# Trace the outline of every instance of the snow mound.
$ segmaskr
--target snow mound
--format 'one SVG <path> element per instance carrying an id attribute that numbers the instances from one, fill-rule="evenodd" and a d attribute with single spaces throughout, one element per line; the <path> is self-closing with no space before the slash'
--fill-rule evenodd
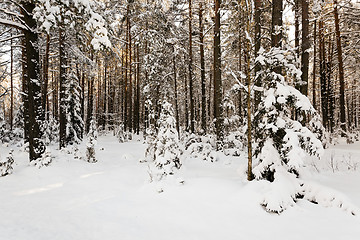
<path id="1" fill-rule="evenodd" d="M 358 207 L 351 203 L 347 197 L 341 193 L 337 191 L 312 182 L 308 182 L 303 184 L 302 189 L 303 187 L 303 198 L 309 201 L 320 205 L 324 207 L 336 207 L 342 209 L 347 212 L 353 215 L 359 215 L 360 211 Z"/>

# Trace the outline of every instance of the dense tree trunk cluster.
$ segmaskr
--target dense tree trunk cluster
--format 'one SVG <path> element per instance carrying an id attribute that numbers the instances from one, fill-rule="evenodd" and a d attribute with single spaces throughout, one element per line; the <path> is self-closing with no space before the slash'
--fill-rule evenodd
<path id="1" fill-rule="evenodd" d="M 49 0 L 49 4 L 59 4 L 56 23 L 44 22 L 45 17 L 38 17 L 49 13 L 41 2 L 25 0 L 1 3 L 0 18 L 0 42 L 11 57 L 10 63 L 0 63 L 2 78 L 6 65 L 11 64 L 9 75 L 0 80 L 1 119 L 8 122 L 11 130 L 16 127 L 16 115 L 22 116 L 25 141 L 29 144 L 30 160 L 36 160 L 45 152 L 45 146 L 42 141 L 45 122 L 55 119 L 59 125 L 59 147 L 63 148 L 82 140 L 89 130 L 91 119 L 95 118 L 100 131 L 116 130 L 121 125 L 129 138 L 134 134 L 146 133 L 150 126 L 157 126 L 163 100 L 167 100 L 173 105 L 177 131 L 180 137 L 188 133 L 203 134 L 214 134 L 217 140 L 216 149 L 223 150 L 230 132 L 246 126 L 247 134 L 243 132 L 251 163 L 253 151 L 252 144 L 258 136 L 254 138 L 257 118 L 262 115 L 260 107 L 264 98 L 264 86 L 271 80 L 262 77 L 263 71 L 261 63 L 264 53 L 275 47 L 280 51 L 295 47 L 296 59 L 294 65 L 300 69 L 301 75 L 299 79 L 289 75 L 281 64 L 273 64 L 270 68 L 310 99 L 316 110 L 321 114 L 323 126 L 331 133 L 349 136 L 359 130 L 360 94 L 359 79 L 359 40 L 357 35 L 360 25 L 356 20 L 360 12 L 358 4 L 335 0 L 327 5 L 307 0 L 293 0 L 295 37 L 288 34 L 284 21 L 284 4 L 283 0 L 263 1 L 191 0 L 157 1 L 105 1 L 101 4 L 95 4 L 86 16 L 71 0 L 68 6 Z M 303 126 L 312 120 L 295 112 L 293 118 L 300 118 Z M 97 12 L 104 16 L 106 32 L 92 24 L 102 25 L 102 20 L 96 16 Z M 109 38 L 111 45 L 102 46 L 101 36 Z"/>

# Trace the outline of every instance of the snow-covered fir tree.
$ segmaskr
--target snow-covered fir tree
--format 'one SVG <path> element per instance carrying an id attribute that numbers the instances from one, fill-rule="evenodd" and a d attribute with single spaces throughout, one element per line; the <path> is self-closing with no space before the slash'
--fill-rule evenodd
<path id="1" fill-rule="evenodd" d="M 82 141 L 84 126 L 84 122 L 81 116 L 81 105 L 80 98 L 81 88 L 79 84 L 79 81 L 75 73 L 71 71 L 67 79 L 65 97 L 66 95 L 66 115 L 67 119 L 66 124 L 66 140 L 67 144 L 78 144 Z"/>
<path id="2" fill-rule="evenodd" d="M 9 153 L 5 160 L 6 161 L 2 161 L 0 155 L 0 176 L 5 176 L 11 174 L 12 174 L 13 170 L 13 163 L 14 165 L 13 151 L 15 150 L 11 149 L 10 149 Z"/>
<path id="3" fill-rule="evenodd" d="M 50 162 L 51 164 L 53 158 L 51 154 L 51 152 L 48 148 L 44 153 L 41 158 L 31 162 L 31 165 L 35 166 L 39 168 L 43 168 L 42 167 L 50 165 Z"/>
<path id="4" fill-rule="evenodd" d="M 289 78 L 291 77 L 300 78 L 301 72 L 293 65 L 295 58 L 291 51 L 287 51 L 273 48 L 267 52 L 263 50 L 256 60 L 261 67 L 260 76 L 263 81 L 263 96 L 255 120 L 255 166 L 253 172 L 255 179 L 264 179 L 274 183 L 274 189 L 279 190 L 276 194 L 272 194 L 264 198 L 263 205 L 268 211 L 279 212 L 284 210 L 289 206 L 293 205 L 297 198 L 303 195 L 301 188 L 302 184 L 299 178 L 305 165 L 305 160 L 307 156 L 321 157 L 323 150 L 322 142 L 319 139 L 319 135 L 311 131 L 306 120 L 317 117 L 317 113 L 306 96 L 303 95 L 286 81 L 285 76 Z M 288 73 L 284 76 L 274 71 L 275 68 L 281 68 L 283 72 Z"/>
<path id="5" fill-rule="evenodd" d="M 43 123 L 43 136 L 44 142 L 47 146 L 48 145 L 59 140 L 58 131 L 59 133 L 59 125 L 55 118 L 51 115 L 49 116 L 49 120 L 45 120 Z"/>
<path id="6" fill-rule="evenodd" d="M 120 123 L 117 128 L 116 131 L 115 135 L 119 142 L 120 143 L 124 143 L 126 140 L 126 138 L 124 130 L 124 124 L 122 123 Z"/>
<path id="7" fill-rule="evenodd" d="M 93 118 L 90 123 L 89 131 L 87 135 L 86 152 L 86 158 L 89 163 L 96 163 L 97 161 L 95 153 L 95 148 L 94 148 L 97 143 L 97 138 L 98 136 L 96 122 L 94 118 Z"/>
<path id="8" fill-rule="evenodd" d="M 181 165 L 180 157 L 181 153 L 181 150 L 179 146 L 178 133 L 176 129 L 176 123 L 175 119 L 173 115 L 173 110 L 172 105 L 166 101 L 163 101 L 161 113 L 158 122 L 158 132 L 156 138 L 149 145 L 146 151 L 146 158 L 150 165 L 149 167 L 150 181 L 158 181 L 169 175 L 173 175 L 177 169 L 180 169 Z"/>

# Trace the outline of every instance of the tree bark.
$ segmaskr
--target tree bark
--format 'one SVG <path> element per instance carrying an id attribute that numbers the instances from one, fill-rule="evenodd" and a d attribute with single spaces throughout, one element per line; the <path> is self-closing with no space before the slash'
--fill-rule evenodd
<path id="1" fill-rule="evenodd" d="M 313 47 L 314 54 L 313 63 L 313 80 L 312 87 L 313 85 L 312 92 L 312 103 L 314 108 L 317 109 L 316 104 L 317 104 L 316 101 L 316 66 L 317 54 L 316 50 L 317 48 L 316 41 L 317 29 L 316 31 L 317 23 L 316 18 L 314 21 L 314 31 L 313 35 L 314 39 L 313 42 L 314 46 Z"/>
<path id="2" fill-rule="evenodd" d="M 128 96 L 128 124 L 129 132 L 131 133 L 133 130 L 133 94 L 132 90 L 133 86 L 132 81 L 132 41 L 131 30 L 130 15 L 130 11 L 128 7 L 128 22 L 127 20 L 128 27 L 128 31 L 129 43 L 128 41 L 129 49 L 129 65 L 128 63 L 129 70 L 129 74 L 128 79 L 129 77 Z"/>
<path id="3" fill-rule="evenodd" d="M 345 136 L 345 134 L 347 130 L 346 124 L 345 99 L 345 86 L 344 71 L 342 54 L 341 37 L 339 22 L 338 6 L 337 8 L 338 3 L 337 0 L 334 0 L 334 10 L 335 26 L 336 38 L 337 50 L 338 64 L 339 72 L 340 92 L 340 126 L 342 131 L 342 136 Z"/>
<path id="4" fill-rule="evenodd" d="M 31 14 L 35 8 L 35 4 L 32 2 L 23 1 L 21 2 L 23 18 L 24 23 L 30 28 L 24 31 L 26 48 L 27 82 L 28 92 L 27 96 L 28 100 L 29 126 L 28 132 L 29 150 L 29 157 L 30 161 L 36 160 L 42 157 L 42 155 L 45 151 L 45 146 L 41 139 L 40 119 L 38 117 L 42 115 L 41 102 L 41 88 L 39 74 L 40 70 L 39 65 L 39 52 L 37 46 L 38 38 L 38 34 L 32 29 L 36 29 L 37 25 L 35 20 Z"/>
<path id="5" fill-rule="evenodd" d="M 215 105 L 214 103 L 215 111 L 215 124 L 217 140 L 217 150 L 221 150 L 223 146 L 224 133 L 223 110 L 223 92 L 222 88 L 221 69 L 221 58 L 220 25 L 220 8 L 221 0 L 215 0 L 215 15 L 214 38 L 214 99 Z"/>
<path id="6" fill-rule="evenodd" d="M 14 130 L 13 129 L 13 118 L 14 100 L 14 96 L 13 89 L 14 91 L 13 82 L 13 45 L 13 41 L 11 38 L 10 43 L 10 78 L 10 98 L 10 131 Z"/>
<path id="7" fill-rule="evenodd" d="M 178 100 L 178 95 L 177 82 L 176 65 L 176 59 L 175 52 L 174 50 L 173 59 L 173 69 L 174 79 L 174 83 L 175 105 L 175 109 L 176 125 L 176 129 L 178 133 L 179 139 L 180 137 L 180 126 L 179 117 Z"/>
<path id="8" fill-rule="evenodd" d="M 283 21 L 282 23 L 283 7 L 283 0 L 273 0 L 272 9 L 272 23 L 271 28 L 272 26 L 271 35 L 271 47 L 275 47 L 278 48 L 282 46 L 282 29 Z"/>
<path id="9" fill-rule="evenodd" d="M 255 49 L 254 47 L 255 53 L 255 58 L 259 56 L 259 52 L 261 45 L 261 10 L 262 0 L 255 0 L 254 3 L 254 8 L 255 33 L 254 32 L 255 37 L 254 42 L 255 40 Z M 255 79 L 255 83 L 254 83 L 256 87 L 261 87 L 261 81 L 260 77 L 257 77 L 261 69 L 259 65 L 260 64 L 256 64 L 254 70 Z M 261 92 L 256 90 L 255 91 L 255 106 L 254 104 L 255 111 L 257 110 L 261 100 Z"/>
<path id="10" fill-rule="evenodd" d="M 301 78 L 301 85 L 300 90 L 303 95 L 308 96 L 308 82 L 309 60 L 309 54 L 308 50 L 310 49 L 309 28 L 309 4 L 308 0 L 301 0 L 302 2 L 302 34 L 301 55 L 301 69 L 302 73 Z"/>
<path id="11" fill-rule="evenodd" d="M 203 7 L 202 2 L 199 2 L 199 26 L 200 30 L 199 34 L 200 46 L 200 65 L 201 71 L 200 69 L 201 81 L 201 127 L 204 134 L 206 134 L 206 90 L 205 86 L 206 82 L 205 77 L 205 69 L 204 48 L 204 35 L 203 14 Z"/>
<path id="12" fill-rule="evenodd" d="M 48 88 L 48 79 L 49 59 L 50 38 L 50 37 L 47 33 L 46 38 L 46 46 L 44 59 L 43 68 L 43 80 L 42 99 L 42 109 L 46 112 L 47 98 Z M 47 113 L 45 113 L 45 114 L 46 115 Z"/>
<path id="13" fill-rule="evenodd" d="M 302 0 L 295 0 L 294 3 L 294 11 L 295 17 L 294 21 L 295 29 L 295 44 L 296 56 L 299 57 L 300 55 L 300 26 L 299 28 L 300 22 L 300 16 L 299 1 L 304 1 Z"/>
<path id="14" fill-rule="evenodd" d="M 324 23 L 321 19 L 319 22 L 319 61 L 320 59 L 319 68 L 320 74 L 321 94 L 321 100 L 322 120 L 323 126 L 328 129 L 328 95 L 326 83 L 326 68 L 325 47 L 323 31 L 324 25 Z"/>
<path id="15" fill-rule="evenodd" d="M 26 45 L 25 38 L 23 38 L 22 41 L 22 89 L 23 113 L 24 127 L 24 137 L 25 143 L 30 141 L 29 140 L 29 131 L 30 127 L 29 122 L 29 108 L 28 89 L 28 81 L 27 66 Z"/>
<path id="16" fill-rule="evenodd" d="M 105 57 L 104 62 L 104 79 L 103 86 L 104 90 L 103 99 L 103 117 L 102 128 L 105 130 L 107 123 L 107 108 L 108 94 L 107 83 L 108 85 L 107 72 L 107 65 L 108 63 Z"/>
<path id="17" fill-rule="evenodd" d="M 65 35 L 62 23 L 59 23 L 59 76 L 60 92 L 59 97 L 60 95 L 60 102 L 59 123 L 59 145 L 60 149 L 66 147 L 67 143 L 66 142 L 66 126 L 67 122 L 66 115 L 66 99 L 65 94 L 66 88 L 65 83 L 66 85 L 66 72 L 65 39 Z"/>
<path id="18" fill-rule="evenodd" d="M 193 62 L 192 43 L 192 9 L 191 0 L 189 0 L 189 47 L 189 62 L 188 66 L 189 82 L 190 111 L 190 132 L 193 133 L 195 132 L 195 120 L 194 105 L 193 86 Z"/>

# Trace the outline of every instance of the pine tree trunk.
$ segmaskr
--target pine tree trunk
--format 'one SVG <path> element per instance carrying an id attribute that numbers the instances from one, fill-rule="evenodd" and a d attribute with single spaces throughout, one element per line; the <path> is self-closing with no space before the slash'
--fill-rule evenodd
<path id="1" fill-rule="evenodd" d="M 192 44 L 192 11 L 191 0 L 188 0 L 189 6 L 189 61 L 188 65 L 189 83 L 190 111 L 190 132 L 193 133 L 195 132 L 195 118 L 194 113 L 195 115 L 194 105 L 193 86 L 193 63 Z"/>
<path id="2" fill-rule="evenodd" d="M 334 81 L 332 81 L 332 62 L 334 50 L 334 42 L 331 38 L 331 36 L 329 37 L 328 48 L 328 59 L 326 65 L 326 78 L 327 84 L 328 104 L 328 122 L 329 130 L 332 134 L 333 133 L 335 125 L 335 115 L 334 117 L 335 102 Z"/>
<path id="3" fill-rule="evenodd" d="M 59 65 L 59 72 L 60 94 L 60 102 L 59 123 L 60 127 L 59 128 L 59 143 L 60 149 L 66 147 L 67 143 L 66 142 L 66 126 L 67 122 L 66 115 L 66 99 L 65 94 L 66 88 L 65 83 L 66 85 L 66 66 L 65 45 L 65 35 L 62 23 L 60 23 L 59 30 L 59 60 L 60 58 Z"/>
<path id="4" fill-rule="evenodd" d="M 251 115 L 252 117 L 251 100 L 251 81 L 250 58 L 250 54 L 251 44 L 249 39 L 245 39 L 245 45 L 246 51 L 245 56 L 244 54 L 246 64 L 245 69 L 246 78 L 247 86 L 247 133 L 248 163 L 247 180 L 249 181 L 253 180 L 252 165 L 252 122 Z M 251 26 L 249 16 L 247 16 L 245 24 L 246 30 L 247 32 L 251 32 L 250 31 Z"/>
<path id="5" fill-rule="evenodd" d="M 215 14 L 214 37 L 214 99 L 215 105 L 214 103 L 215 120 L 216 118 L 215 124 L 217 140 L 217 150 L 221 150 L 223 146 L 224 133 L 223 110 L 223 102 L 222 104 L 223 98 L 222 84 L 221 73 L 221 58 L 220 25 L 220 8 L 221 0 L 215 0 Z"/>
<path id="6" fill-rule="evenodd" d="M 309 54 L 308 50 L 310 49 L 309 28 L 309 0 L 301 0 L 302 2 L 302 34 L 301 55 L 301 69 L 302 73 L 301 78 L 302 83 L 301 84 L 300 90 L 303 95 L 308 96 L 308 82 L 309 60 Z"/>
<path id="7" fill-rule="evenodd" d="M 27 96 L 28 100 L 29 126 L 28 132 L 29 150 L 29 157 L 30 161 L 33 161 L 39 159 L 45 151 L 45 146 L 41 140 L 40 120 L 40 116 L 42 116 L 41 101 L 41 88 L 39 74 L 40 70 L 39 65 L 39 52 L 37 47 L 38 37 L 38 33 L 31 29 L 36 29 L 37 25 L 33 15 L 29 15 L 29 13 L 32 13 L 35 7 L 35 4 L 31 2 L 21 2 L 23 18 L 24 23 L 30 28 L 28 30 L 24 30 L 26 49 L 26 66 L 28 94 Z"/>
<path id="8" fill-rule="evenodd" d="M 10 98 L 10 131 L 14 130 L 13 129 L 13 118 L 14 100 L 14 94 L 13 74 L 13 42 L 11 38 L 10 45 L 10 95 L 11 93 Z M 12 34 L 11 35 L 12 37 Z"/>
<path id="9" fill-rule="evenodd" d="M 344 137 L 347 130 L 346 126 L 345 99 L 345 84 L 344 73 L 343 60 L 342 53 L 341 38 L 339 22 L 338 5 L 337 0 L 334 0 L 334 10 L 335 26 L 336 38 L 337 48 L 338 64 L 339 72 L 340 92 L 340 125 L 342 132 L 343 130 L 342 134 Z"/>
<path id="10" fill-rule="evenodd" d="M 93 94 L 94 80 L 94 76 L 90 75 L 90 76 L 87 83 L 87 88 L 88 92 L 87 97 L 87 107 L 86 126 L 86 133 L 88 133 L 90 129 L 91 122 L 93 113 L 93 104 L 94 98 Z M 93 62 L 93 52 L 91 52 L 91 54 L 90 58 Z"/>
<path id="11" fill-rule="evenodd" d="M 300 14 L 299 1 L 303 1 L 301 0 L 294 0 L 294 11 L 295 17 L 294 21 L 295 29 L 295 44 L 296 56 L 299 57 L 300 55 L 300 20 Z M 299 87 L 300 86 L 297 86 L 298 90 L 300 90 Z"/>
<path id="12" fill-rule="evenodd" d="M 281 48 L 282 44 L 282 26 L 283 0 L 273 0 L 272 9 L 272 15 L 271 34 L 271 47 L 276 48 Z M 282 70 L 281 67 L 276 67 L 273 69 L 275 73 L 280 74 Z"/>
<path id="13" fill-rule="evenodd" d="M 84 69 L 82 69 L 81 78 L 81 101 L 80 99 L 81 105 L 81 116 L 84 122 L 86 122 L 85 115 L 85 76 Z M 83 139 L 83 136 L 82 137 Z"/>
<path id="14" fill-rule="evenodd" d="M 104 90 L 103 99 L 103 118 L 102 127 L 105 131 L 106 128 L 107 122 L 107 108 L 108 94 L 107 83 L 108 85 L 107 72 L 107 61 L 108 60 L 104 59 L 104 79 L 103 86 Z"/>
<path id="15" fill-rule="evenodd" d="M 313 49 L 314 52 L 313 57 L 313 80 L 312 87 L 313 85 L 312 92 L 312 103 L 314 108 L 317 109 L 316 94 L 316 66 L 317 54 L 316 50 L 317 48 L 316 41 L 317 29 L 316 31 L 317 23 L 316 18 L 314 21 L 314 30 L 313 37 L 314 39 L 313 46 L 314 44 Z"/>
<path id="16" fill-rule="evenodd" d="M 324 22 L 320 19 L 319 26 L 319 54 L 320 64 L 319 62 L 320 68 L 319 67 L 320 74 L 321 94 L 321 105 L 322 115 L 323 125 L 327 130 L 328 128 L 328 95 L 326 81 L 326 64 L 324 36 L 323 34 Z"/>
<path id="17" fill-rule="evenodd" d="M 184 91 L 185 104 L 184 108 L 185 106 L 185 131 L 189 131 L 189 114 L 188 97 L 188 85 L 186 76 L 182 79 L 184 79 Z M 185 60 L 186 62 L 186 59 Z"/>
<path id="18" fill-rule="evenodd" d="M 23 38 L 22 43 L 22 91 L 23 111 L 24 131 L 24 140 L 25 142 L 29 142 L 29 131 L 30 127 L 29 118 L 29 108 L 28 89 L 28 81 L 27 66 L 26 45 L 25 38 Z"/>
<path id="19" fill-rule="evenodd" d="M 47 33 L 46 38 L 46 46 L 44 59 L 43 68 L 43 80 L 42 99 L 42 109 L 45 110 L 46 110 L 47 103 L 48 85 L 48 78 L 49 60 L 49 53 L 50 41 L 50 37 Z M 46 115 L 48 114 L 46 113 L 45 113 Z"/>
<path id="20" fill-rule="evenodd" d="M 176 125 L 176 129 L 178 133 L 179 139 L 180 137 L 180 126 L 179 117 L 178 100 L 178 95 L 177 82 L 176 65 L 176 58 L 175 53 L 174 51 L 173 58 L 173 65 L 174 83 L 174 91 L 175 111 Z"/>
<path id="21" fill-rule="evenodd" d="M 96 60 L 98 66 L 97 77 L 97 92 L 96 96 L 97 96 L 95 108 L 96 119 L 97 119 L 99 125 L 101 126 L 103 121 L 103 116 L 100 109 L 102 108 L 101 103 L 102 97 L 101 99 L 102 94 L 102 90 L 101 81 L 102 77 L 101 67 L 101 60 L 97 55 Z"/>
<path id="22" fill-rule="evenodd" d="M 126 24 L 126 33 L 125 60 L 124 79 L 123 78 L 124 84 L 124 91 L 123 98 L 124 104 L 123 111 L 124 127 L 124 131 L 127 131 L 129 123 L 128 122 L 128 94 L 128 87 L 129 89 L 128 82 L 128 61 L 129 43 L 128 45 L 129 39 L 129 35 L 128 24 Z M 127 17 L 127 22 L 128 20 L 128 15 Z"/>
<path id="23" fill-rule="evenodd" d="M 255 14 L 254 12 L 255 30 L 255 34 L 254 32 L 255 37 L 254 42 L 255 40 L 255 49 L 254 47 L 255 53 L 255 58 L 258 57 L 260 48 L 261 46 L 261 10 L 262 0 L 254 0 L 254 4 L 255 10 L 254 8 Z M 254 108 L 255 106 L 255 111 L 257 110 L 261 100 L 261 92 L 259 91 L 255 91 L 255 103 Z M 255 67 L 254 71 L 254 75 L 257 76 L 260 70 L 261 70 L 259 64 L 256 64 Z M 255 86 L 260 87 L 261 87 L 261 79 L 256 77 L 255 82 Z"/>
<path id="24" fill-rule="evenodd" d="M 129 42 L 128 41 L 129 49 L 129 65 L 128 63 L 129 71 L 129 76 L 128 97 L 128 124 L 129 132 L 131 133 L 133 130 L 133 94 L 132 90 L 133 86 L 132 79 L 132 42 L 131 29 L 130 16 L 130 12 L 127 13 L 129 13 L 128 18 L 128 23 L 127 21 L 128 26 L 128 30 Z M 129 7 L 128 10 L 129 12 Z"/>
<path id="25" fill-rule="evenodd" d="M 205 69 L 204 48 L 204 35 L 203 14 L 203 7 L 202 2 L 199 2 L 199 26 L 200 30 L 199 34 L 200 46 L 200 65 L 201 71 L 200 69 L 201 83 L 201 127 L 204 134 L 206 134 L 206 90 L 205 86 L 206 82 L 205 77 Z"/>
<path id="26" fill-rule="evenodd" d="M 272 26 L 271 33 L 271 47 L 275 47 L 278 48 L 282 46 L 282 25 L 283 5 L 283 0 L 273 0 L 272 9 L 272 23 L 271 28 Z"/>

